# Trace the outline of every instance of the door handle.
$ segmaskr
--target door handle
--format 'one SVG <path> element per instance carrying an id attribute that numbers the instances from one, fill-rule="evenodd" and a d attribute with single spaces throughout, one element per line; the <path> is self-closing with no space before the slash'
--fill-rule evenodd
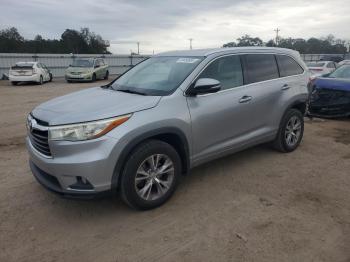
<path id="1" fill-rule="evenodd" d="M 239 103 L 245 103 L 250 101 L 251 99 L 252 101 L 252 97 L 250 96 L 246 96 L 246 95 L 242 97 L 239 101 Z"/>
<path id="2" fill-rule="evenodd" d="M 287 84 L 284 84 L 281 89 L 282 90 L 287 90 L 291 87 Z"/>

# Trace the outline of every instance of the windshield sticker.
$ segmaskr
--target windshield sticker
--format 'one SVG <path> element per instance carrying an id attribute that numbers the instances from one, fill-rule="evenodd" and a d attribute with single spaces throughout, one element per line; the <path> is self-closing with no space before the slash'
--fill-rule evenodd
<path id="1" fill-rule="evenodd" d="M 178 63 L 194 63 L 198 61 L 200 59 L 194 58 L 180 58 L 175 62 Z"/>

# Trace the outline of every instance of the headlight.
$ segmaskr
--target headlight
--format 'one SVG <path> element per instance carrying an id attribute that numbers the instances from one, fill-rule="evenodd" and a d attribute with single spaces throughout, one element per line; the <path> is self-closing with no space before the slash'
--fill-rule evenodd
<path id="1" fill-rule="evenodd" d="M 121 116 L 113 118 L 101 120 L 69 125 L 55 126 L 49 127 L 49 140 L 57 140 L 78 141 L 92 139 L 100 137 L 123 123 L 131 117 L 131 113 L 127 115 Z"/>

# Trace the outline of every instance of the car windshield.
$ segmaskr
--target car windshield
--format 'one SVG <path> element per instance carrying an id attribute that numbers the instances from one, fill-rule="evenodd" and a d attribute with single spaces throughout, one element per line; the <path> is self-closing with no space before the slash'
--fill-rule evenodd
<path id="1" fill-rule="evenodd" d="M 93 60 L 87 59 L 76 59 L 78 60 L 74 60 L 71 66 L 72 67 L 92 67 L 93 65 Z"/>
<path id="2" fill-rule="evenodd" d="M 161 96 L 168 95 L 174 91 L 196 67 L 203 59 L 203 57 L 161 57 L 153 57 L 148 59 L 137 65 L 125 73 L 112 84 L 112 88 L 115 90 L 133 93 L 139 93 L 145 95 L 150 95 Z"/>
<path id="3" fill-rule="evenodd" d="M 328 76 L 328 77 L 333 78 L 343 78 L 350 79 L 350 65 L 344 65 L 340 67 L 333 72 L 329 75 Z"/>
<path id="4" fill-rule="evenodd" d="M 307 66 L 310 67 L 322 67 L 326 64 L 325 63 L 315 62 L 311 62 L 307 63 Z"/>

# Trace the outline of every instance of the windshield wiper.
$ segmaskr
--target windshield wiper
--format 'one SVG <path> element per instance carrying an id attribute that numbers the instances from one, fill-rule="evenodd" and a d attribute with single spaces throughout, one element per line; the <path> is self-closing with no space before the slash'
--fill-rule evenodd
<path id="1" fill-rule="evenodd" d="M 141 92 L 129 89 L 114 89 L 117 91 L 128 93 L 142 95 L 146 96 L 148 94 Z"/>

